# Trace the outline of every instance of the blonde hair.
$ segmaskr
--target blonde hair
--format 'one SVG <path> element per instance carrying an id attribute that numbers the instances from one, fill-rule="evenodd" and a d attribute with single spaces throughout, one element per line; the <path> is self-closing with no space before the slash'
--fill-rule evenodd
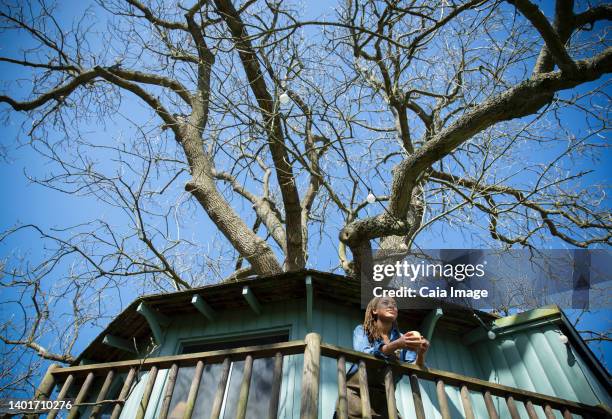
<path id="1" fill-rule="evenodd" d="M 373 342 L 374 340 L 382 338 L 382 334 L 378 327 L 377 322 L 377 316 L 373 312 L 377 308 L 379 301 L 383 298 L 379 297 L 375 297 L 370 300 L 367 306 L 364 320 L 363 324 L 363 328 L 367 337 L 370 342 Z M 397 321 L 394 321 L 392 327 L 393 328 L 398 329 Z"/>

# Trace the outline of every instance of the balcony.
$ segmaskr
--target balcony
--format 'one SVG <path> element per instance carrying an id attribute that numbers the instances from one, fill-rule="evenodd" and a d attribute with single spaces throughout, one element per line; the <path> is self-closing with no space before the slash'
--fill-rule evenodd
<path id="1" fill-rule="evenodd" d="M 71 397 L 73 406 L 67 413 L 67 418 L 86 417 L 107 417 L 118 419 L 125 408 L 124 416 L 144 419 L 154 391 L 162 391 L 155 417 L 162 418 L 177 416 L 170 411 L 176 384 L 181 370 L 193 369 L 192 377 L 181 406 L 180 417 L 189 419 L 196 416 L 200 383 L 205 366 L 215 365 L 219 372 L 216 385 L 211 388 L 210 403 L 210 418 L 220 418 L 227 400 L 228 378 L 232 363 L 241 362 L 241 374 L 238 378 L 239 386 L 236 390 L 236 402 L 232 409 L 238 419 L 246 418 L 249 403 L 254 361 L 267 358 L 271 367 L 269 397 L 265 406 L 269 419 L 278 417 L 283 375 L 283 357 L 303 354 L 303 361 L 299 410 L 301 418 L 313 419 L 318 417 L 319 405 L 321 358 L 326 357 L 337 361 L 337 389 L 339 418 L 347 418 L 346 363 L 351 362 L 357 364 L 364 418 L 369 418 L 369 401 L 367 379 L 367 368 L 385 368 L 385 386 L 389 417 L 396 418 L 396 403 L 393 373 L 409 377 L 414 409 L 409 415 L 418 419 L 426 418 L 421 388 L 424 382 L 431 382 L 435 388 L 436 408 L 443 419 L 451 418 L 448 397 L 449 388 L 455 388 L 460 394 L 464 418 L 475 418 L 474 397 L 482 397 L 489 418 L 509 417 L 519 419 L 525 411 L 530 419 L 541 417 L 542 413 L 549 419 L 556 417 L 570 418 L 574 415 L 590 418 L 610 417 L 609 407 L 589 405 L 494 383 L 445 371 L 392 362 L 388 363 L 363 353 L 324 343 L 318 334 L 310 333 L 302 340 L 225 350 L 60 368 L 54 365 L 49 368 L 35 394 L 35 398 L 41 400 L 60 400 Z M 133 391 L 138 378 L 142 376 L 141 391 Z M 49 419 L 55 418 L 60 412 L 53 409 L 47 413 Z M 499 410 L 500 400 L 507 408 L 502 415 Z M 168 371 L 165 379 L 157 374 L 163 370 Z M 116 388 L 115 395 L 111 396 L 111 385 Z"/>

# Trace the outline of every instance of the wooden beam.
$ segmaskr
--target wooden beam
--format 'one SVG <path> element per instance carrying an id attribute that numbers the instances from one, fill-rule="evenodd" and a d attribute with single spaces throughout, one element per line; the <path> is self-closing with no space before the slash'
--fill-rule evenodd
<path id="1" fill-rule="evenodd" d="M 54 370 L 58 369 L 59 365 L 54 363 L 49 366 L 42 380 L 36 390 L 34 398 L 36 400 L 49 400 L 55 386 L 57 380 L 53 373 Z M 27 414 L 23 416 L 26 419 L 33 419 L 40 417 L 36 414 Z"/>
<path id="2" fill-rule="evenodd" d="M 191 303 L 200 313 L 210 321 L 214 321 L 216 314 L 210 305 L 205 301 L 201 295 L 196 294 L 192 296 Z"/>
<path id="3" fill-rule="evenodd" d="M 242 294 L 245 299 L 251 308 L 257 315 L 261 315 L 261 307 L 255 296 L 250 288 L 250 287 L 245 285 L 242 290 Z"/>
<path id="4" fill-rule="evenodd" d="M 123 350 L 127 352 L 133 353 L 137 353 L 137 352 L 133 345 L 129 340 L 112 335 L 108 334 L 104 336 L 102 343 L 108 346 Z"/>
<path id="5" fill-rule="evenodd" d="M 166 419 L 168 415 L 172 397 L 178 374 L 178 363 L 173 363 L 170 369 L 167 380 L 159 416 L 160 419 Z"/>
<path id="6" fill-rule="evenodd" d="M 246 355 L 252 355 L 254 359 L 270 357 L 274 357 L 276 353 L 280 351 L 284 355 L 293 355 L 304 352 L 305 342 L 300 340 L 295 341 L 275 343 L 276 344 L 262 345 L 196 353 L 192 354 L 185 354 L 121 361 L 90 365 L 58 368 L 53 371 L 53 375 L 62 377 L 71 374 L 84 375 L 91 371 L 101 374 L 101 371 L 106 371 L 111 368 L 124 371 L 133 368 L 148 368 L 155 365 L 161 368 L 169 368 L 174 362 L 184 365 L 195 365 L 198 359 L 204 359 L 210 364 L 223 362 L 224 358 L 229 356 L 234 360 L 246 359 Z"/>
<path id="7" fill-rule="evenodd" d="M 268 419 L 274 419 L 278 418 L 278 412 L 281 386 L 282 382 L 282 377 L 283 357 L 281 352 L 277 352 L 275 356 L 272 385 L 271 395 L 268 414 Z"/>
<path id="8" fill-rule="evenodd" d="M 508 409 L 508 410 L 512 419 L 521 419 L 516 405 L 514 401 L 514 398 L 510 395 L 506 398 L 506 402 Z"/>
<path id="9" fill-rule="evenodd" d="M 226 389 L 226 385 L 229 377 L 230 367 L 231 362 L 229 357 L 226 357 L 223 362 L 223 370 L 217 388 L 213 402 L 211 412 L 210 419 L 219 419 Z"/>
<path id="10" fill-rule="evenodd" d="M 143 315 L 147 321 L 153 334 L 155 340 L 157 344 L 161 344 L 163 341 L 163 335 L 162 328 L 167 327 L 170 323 L 170 319 L 166 316 L 156 310 L 153 309 L 143 302 L 141 302 L 136 310 L 139 314 Z"/>
<path id="11" fill-rule="evenodd" d="M 53 374 L 54 370 L 58 369 L 58 364 L 50 364 L 40 384 L 36 390 L 34 398 L 36 400 L 49 400 L 55 386 L 56 380 Z"/>
<path id="12" fill-rule="evenodd" d="M 313 289 L 312 278 L 309 274 L 305 279 L 306 293 L 306 324 L 307 332 L 312 332 L 313 326 Z"/>
<path id="13" fill-rule="evenodd" d="M 448 401 L 445 389 L 445 383 L 441 378 L 436 381 L 436 390 L 439 408 L 442 419 L 451 419 L 451 416 L 448 404 Z"/>
<path id="14" fill-rule="evenodd" d="M 136 368 L 131 368 L 128 373 L 125 380 L 117 400 L 121 401 L 115 404 L 110 419 L 119 419 L 124 403 L 128 396 L 132 387 L 132 384 L 136 375 L 137 375 Z"/>
<path id="15" fill-rule="evenodd" d="M 302 383 L 301 391 L 300 414 L 300 418 L 305 419 L 316 419 L 318 415 L 319 387 L 320 362 L 321 354 L 321 336 L 315 333 L 308 333 L 305 338 L 306 346 L 304 352 Z"/>
<path id="16" fill-rule="evenodd" d="M 464 411 L 464 419 L 476 419 L 474 414 L 470 396 L 469 390 L 465 384 L 460 387 L 460 394 L 463 407 Z"/>
<path id="17" fill-rule="evenodd" d="M 236 419 L 245 419 L 247 411 L 247 405 L 250 389 L 250 383 L 252 375 L 253 359 L 251 355 L 247 355 L 244 365 L 243 374 L 236 411 Z"/>
<path id="18" fill-rule="evenodd" d="M 72 384 L 74 380 L 74 377 L 71 373 L 66 379 L 63 385 L 56 398 L 56 400 L 61 401 L 65 399 Z M 47 419 L 55 419 L 59 411 L 59 409 L 52 409 L 47 416 Z"/>
<path id="19" fill-rule="evenodd" d="M 91 419 L 98 419 L 99 416 L 102 410 L 103 406 L 101 402 L 105 400 L 114 378 L 114 370 L 110 369 L 108 372 L 101 388 L 96 399 L 96 405 L 92 409 L 90 416 Z"/>
<path id="20" fill-rule="evenodd" d="M 348 419 L 348 401 L 347 396 L 346 373 L 346 364 L 344 356 L 338 356 L 337 364 L 338 386 L 338 419 Z"/>
<path id="21" fill-rule="evenodd" d="M 75 419 L 79 414 L 79 405 L 85 401 L 89 390 L 93 381 L 95 377 L 93 372 L 89 372 L 84 381 L 74 401 L 67 417 L 69 419 Z"/>
<path id="22" fill-rule="evenodd" d="M 361 402 L 361 414 L 362 419 L 371 419 L 371 406 L 369 394 L 369 390 L 367 376 L 366 366 L 364 362 L 360 361 L 357 374 L 358 374 L 359 384 L 359 390 Z"/>
<path id="23" fill-rule="evenodd" d="M 431 310 L 422 322 L 420 328 L 422 334 L 427 340 L 431 341 L 437 322 L 444 314 L 442 308 L 436 308 L 435 310 Z"/>
<path id="24" fill-rule="evenodd" d="M 422 396 L 420 390 L 420 386 L 418 378 L 416 374 L 409 375 L 409 380 L 413 398 L 415 410 L 415 415 L 416 419 L 425 419 L 424 407 L 423 405 Z"/>
<path id="25" fill-rule="evenodd" d="M 495 406 L 495 404 L 492 398 L 491 393 L 490 391 L 486 390 L 483 394 L 484 399 L 486 408 L 490 419 L 499 419 Z"/>
<path id="26" fill-rule="evenodd" d="M 139 404 L 136 416 L 136 419 L 144 419 L 152 393 L 154 387 L 158 372 L 157 366 L 153 366 L 148 373 L 147 379 L 143 394 Z"/>
<path id="27" fill-rule="evenodd" d="M 385 371 L 384 381 L 387 405 L 388 418 L 393 419 L 397 419 L 398 417 L 395 396 L 395 386 L 394 382 L 392 369 L 388 366 Z"/>
<path id="28" fill-rule="evenodd" d="M 193 376 L 188 395 L 185 411 L 183 415 L 183 419 L 191 419 L 194 410 L 196 405 L 196 400 L 204 367 L 204 362 L 201 360 L 199 360 L 196 365 L 195 371 Z"/>

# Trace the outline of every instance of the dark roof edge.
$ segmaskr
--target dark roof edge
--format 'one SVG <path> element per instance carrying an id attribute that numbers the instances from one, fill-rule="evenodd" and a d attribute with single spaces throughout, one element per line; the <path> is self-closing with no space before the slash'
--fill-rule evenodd
<path id="1" fill-rule="evenodd" d="M 586 362 L 590 364 L 596 376 L 601 379 L 602 383 L 608 392 L 612 394 L 612 383 L 610 374 L 606 368 L 596 356 L 580 335 L 573 325 L 566 316 L 563 310 L 560 309 L 560 320 L 563 325 L 568 331 L 573 341 L 577 344 L 576 346 L 579 352 L 583 354 Z"/>
<path id="2" fill-rule="evenodd" d="M 185 290 L 173 292 L 152 294 L 145 295 L 138 297 L 122 310 L 116 314 L 113 320 L 105 326 L 101 332 L 93 339 L 89 343 L 81 352 L 70 365 L 79 365 L 88 349 L 98 341 L 103 339 L 106 334 L 108 329 L 115 323 L 121 321 L 121 317 L 129 311 L 135 311 L 140 303 L 148 301 L 174 297 L 182 295 L 191 295 L 208 289 L 222 287 L 232 287 L 249 284 L 256 280 L 265 280 L 273 278 L 282 279 L 286 277 L 299 276 L 305 277 L 309 275 L 315 275 L 319 277 L 338 280 L 346 280 L 351 278 L 338 274 L 310 269 L 303 270 L 283 272 L 279 274 L 251 277 L 235 281 L 211 284 Z"/>

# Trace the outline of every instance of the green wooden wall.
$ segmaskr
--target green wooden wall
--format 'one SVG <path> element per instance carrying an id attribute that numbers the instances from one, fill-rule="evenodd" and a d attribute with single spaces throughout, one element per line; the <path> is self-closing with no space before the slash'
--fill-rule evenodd
<path id="1" fill-rule="evenodd" d="M 556 324 L 542 326 L 466 346 L 461 343 L 461 337 L 437 328 L 432 339 L 432 345 L 426 362 L 429 366 L 512 386 L 591 404 L 604 403 L 610 404 L 609 396 L 578 354 L 568 345 L 561 343 Z M 176 354 L 183 343 L 213 338 L 221 338 L 265 331 L 287 329 L 291 340 L 302 339 L 309 331 L 306 326 L 306 300 L 290 300 L 262 306 L 262 313 L 258 316 L 247 308 L 218 314 L 214 322 L 207 321 L 203 316 L 175 317 L 165 333 L 165 341 L 154 356 Z M 312 329 L 321 335 L 324 342 L 351 348 L 353 328 L 362 321 L 361 310 L 348 308 L 315 298 Z M 279 418 L 298 418 L 303 356 L 286 357 L 284 363 Z M 337 395 L 336 368 L 335 360 L 322 358 L 319 418 L 332 418 Z M 399 410 L 404 418 L 412 418 L 414 410 L 408 379 L 404 377 L 397 387 L 396 396 Z M 426 382 L 421 386 L 427 418 L 439 418 L 434 384 Z M 153 418 L 160 406 L 167 370 L 161 370 L 158 376 L 146 417 Z M 136 387 L 123 411 L 122 418 L 134 418 L 146 379 L 146 373 Z M 447 388 L 449 405 L 453 418 L 464 417 L 458 389 Z M 472 394 L 472 403 L 477 417 L 488 417 L 482 397 L 478 394 Z M 502 418 L 510 416 L 503 400 L 497 400 L 497 406 Z M 527 417 L 524 408 L 520 405 L 521 415 Z"/>

